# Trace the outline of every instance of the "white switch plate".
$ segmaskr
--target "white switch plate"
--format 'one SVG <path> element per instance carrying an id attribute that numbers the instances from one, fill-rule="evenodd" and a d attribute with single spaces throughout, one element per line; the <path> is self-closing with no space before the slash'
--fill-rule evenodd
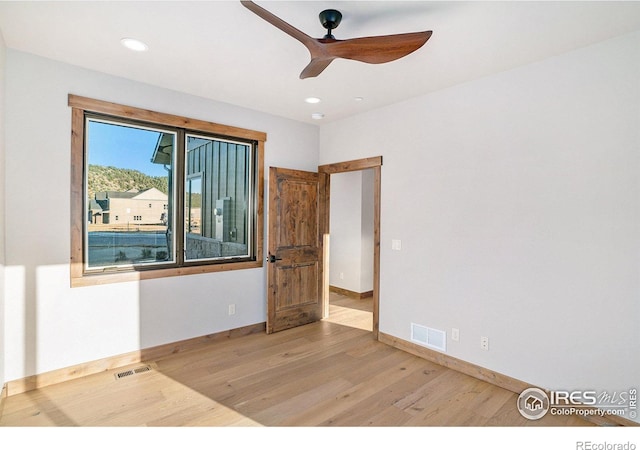
<path id="1" fill-rule="evenodd" d="M 401 250 L 402 246 L 401 240 L 397 239 L 393 239 L 392 242 L 392 250 L 397 250 L 397 251 Z"/>
<path id="2" fill-rule="evenodd" d="M 452 340 L 455 341 L 459 341 L 459 329 L 455 328 L 452 328 L 451 337 Z"/>

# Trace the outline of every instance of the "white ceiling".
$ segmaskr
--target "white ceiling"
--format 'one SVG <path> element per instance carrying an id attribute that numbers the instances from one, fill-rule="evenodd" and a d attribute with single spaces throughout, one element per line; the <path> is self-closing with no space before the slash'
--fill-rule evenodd
<path id="1" fill-rule="evenodd" d="M 255 0 L 259 4 L 312 37 L 322 37 L 325 32 L 318 19 L 319 12 L 330 7 L 342 11 L 343 21 L 333 34 L 339 39 L 429 30 L 434 34 L 424 47 L 404 58 L 387 64 L 373 65 L 347 60 L 336 60 L 316 78 L 301 80 L 299 74 L 309 61 L 309 53 L 302 44 L 256 16 L 237 1 L 69 1 L 0 1 L 0 27 L 7 47 L 134 80 L 315 124 L 324 123 L 556 55 L 606 39 L 640 29 L 640 1 L 536 2 L 508 1 L 277 1 Z M 149 52 L 135 53 L 119 45 L 122 37 L 134 37 L 148 43 Z M 310 105 L 303 101 L 310 96 L 322 98 L 320 105 Z M 320 122 L 311 119 L 311 112 L 322 112 L 326 117 Z"/>

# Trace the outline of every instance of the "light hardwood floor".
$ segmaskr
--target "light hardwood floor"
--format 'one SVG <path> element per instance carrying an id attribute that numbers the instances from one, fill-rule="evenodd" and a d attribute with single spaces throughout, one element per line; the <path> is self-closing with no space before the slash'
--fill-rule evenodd
<path id="1" fill-rule="evenodd" d="M 152 370 L 117 379 L 114 375 L 127 368 L 106 372 L 12 396 L 6 399 L 0 426 L 75 426 L 90 427 L 115 426 L 407 426 L 591 426 L 581 418 L 548 416 L 535 422 L 521 417 L 516 408 L 516 394 L 393 348 L 374 340 L 371 333 L 371 299 L 353 300 L 333 293 L 329 320 L 269 335 L 259 333 L 210 344 L 205 348 L 176 354 L 166 358 L 147 362 Z M 136 364 L 128 368 L 135 369 L 145 364 Z"/>

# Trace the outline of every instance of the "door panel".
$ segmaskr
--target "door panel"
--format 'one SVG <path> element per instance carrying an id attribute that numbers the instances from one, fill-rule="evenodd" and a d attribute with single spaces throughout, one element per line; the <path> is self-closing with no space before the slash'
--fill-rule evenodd
<path id="1" fill-rule="evenodd" d="M 277 284 L 280 288 L 279 294 L 276 299 L 276 305 L 279 310 L 287 308 L 300 306 L 317 303 L 318 299 L 318 291 L 317 286 L 313 281 L 317 279 L 318 266 L 315 262 L 310 264 L 291 266 L 284 266 L 276 267 Z"/>
<path id="2" fill-rule="evenodd" d="M 318 210 L 318 189 L 317 174 L 304 181 L 290 180 L 283 177 L 280 171 L 278 188 L 280 206 L 283 208 L 280 219 L 278 246 L 282 248 L 286 247 L 297 248 L 316 248 L 318 236 L 318 216 L 313 212 Z"/>
<path id="3" fill-rule="evenodd" d="M 268 281 L 267 334 L 320 320 L 323 313 L 322 278 L 322 235 L 319 225 L 319 221 L 322 195 L 320 182 L 321 176 L 317 173 L 271 167 L 270 171 L 269 192 L 269 254 Z"/>

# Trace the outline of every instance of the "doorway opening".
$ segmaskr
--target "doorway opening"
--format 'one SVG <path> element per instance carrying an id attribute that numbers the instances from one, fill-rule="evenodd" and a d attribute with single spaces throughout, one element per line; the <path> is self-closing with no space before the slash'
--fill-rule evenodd
<path id="1" fill-rule="evenodd" d="M 357 328 L 372 331 L 373 263 L 373 209 L 374 205 L 373 186 L 373 168 L 364 170 L 332 174 L 330 178 L 330 237 L 329 260 L 329 299 L 330 305 L 329 322 L 344 323 Z"/>
<path id="2" fill-rule="evenodd" d="M 339 320 L 351 320 L 355 327 L 371 330 L 374 338 L 378 339 L 379 321 L 380 222 L 380 181 L 382 157 L 370 158 L 320 166 L 318 172 L 324 177 L 325 189 L 324 209 L 321 213 L 321 222 L 324 232 L 324 271 L 323 275 L 324 317 Z"/>

